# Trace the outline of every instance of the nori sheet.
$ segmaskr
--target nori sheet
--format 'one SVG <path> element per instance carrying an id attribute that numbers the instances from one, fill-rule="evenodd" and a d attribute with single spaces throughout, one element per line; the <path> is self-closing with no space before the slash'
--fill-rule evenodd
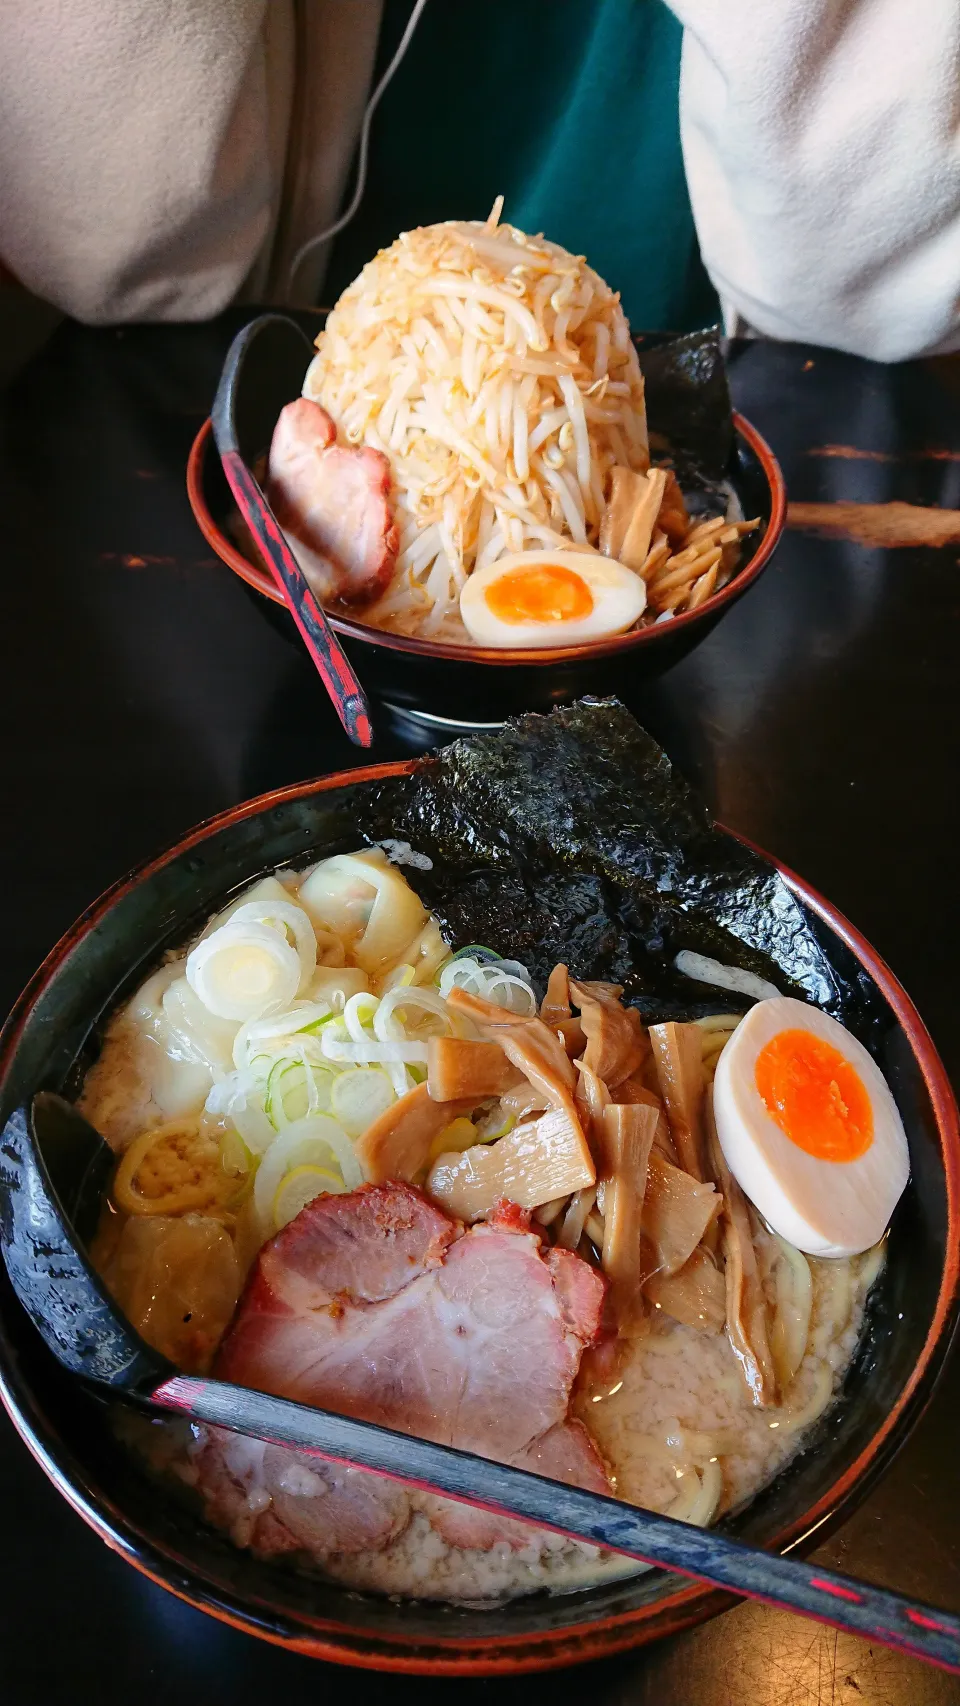
<path id="1" fill-rule="evenodd" d="M 646 409 L 654 461 L 670 460 L 692 510 L 723 499 L 722 484 L 732 471 L 734 452 L 734 436 L 730 398 L 719 326 L 681 336 L 664 338 L 651 334 L 636 339 L 645 385 Z"/>
<path id="2" fill-rule="evenodd" d="M 563 959 L 577 977 L 614 980 L 648 1020 L 748 1008 L 750 999 L 696 984 L 675 970 L 672 960 L 684 948 L 759 974 L 788 994 L 811 1001 L 844 1022 L 869 1045 L 888 1013 L 852 954 L 794 897 L 772 865 L 718 826 L 655 742 L 616 699 L 586 699 L 545 716 L 527 714 L 494 733 L 460 740 L 420 763 L 412 774 L 365 789 L 357 800 L 358 826 L 371 842 L 389 837 L 408 842 L 434 862 L 429 872 L 405 867 L 405 874 L 438 918 L 454 947 L 478 942 L 526 964 L 541 990 L 553 964 Z"/>

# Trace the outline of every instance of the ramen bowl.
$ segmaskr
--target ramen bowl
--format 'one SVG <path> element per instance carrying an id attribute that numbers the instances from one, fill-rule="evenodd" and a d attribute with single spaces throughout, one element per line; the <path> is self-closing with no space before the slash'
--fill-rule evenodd
<path id="1" fill-rule="evenodd" d="M 77 1513 L 136 1569 L 196 1607 L 257 1636 L 322 1659 L 391 1671 L 488 1674 L 545 1669 L 615 1653 L 698 1623 L 730 1603 L 727 1597 L 660 1570 L 564 1595 L 536 1594 L 485 1610 L 382 1598 L 294 1573 L 238 1550 L 150 1478 L 117 1444 L 106 1405 L 65 1374 L 43 1346 L 0 1269 L 0 1396 L 26 1446 Z M 782 1551 L 809 1546 L 847 1513 L 883 1473 L 924 1407 L 949 1348 L 957 1314 L 960 1255 L 960 1136 L 956 1105 L 927 1030 L 901 986 L 872 949 L 837 912 L 790 872 L 780 874 L 808 913 L 837 975 L 871 985 L 882 1007 L 877 1056 L 897 1099 L 909 1139 L 913 1175 L 890 1232 L 888 1259 L 870 1297 L 863 1335 L 839 1400 L 817 1425 L 805 1449 L 740 1514 L 724 1520 L 725 1530 L 753 1544 Z M 171 947 L 181 945 L 229 894 L 267 870 L 303 864 L 351 845 L 364 792 L 413 768 L 405 762 L 303 783 L 243 804 L 201 825 L 175 846 L 115 885 L 81 917 L 48 957 L 18 1002 L 0 1038 L 0 1123 L 41 1088 L 72 1094 L 97 1050 L 105 1018 Z"/>
<path id="2" fill-rule="evenodd" d="M 771 560 L 786 523 L 786 494 L 780 467 L 766 442 L 748 421 L 734 413 L 733 449 L 726 476 L 744 516 L 760 518 L 760 527 L 742 540 L 740 563 L 732 579 L 701 606 L 646 627 L 566 648 L 504 649 L 410 637 L 337 613 L 328 614 L 366 690 L 395 710 L 429 724 L 490 725 L 527 710 L 544 711 L 587 694 L 624 693 L 665 672 L 697 646 L 758 579 Z M 193 443 L 187 466 L 187 495 L 199 527 L 214 552 L 242 580 L 291 641 L 298 637 L 280 591 L 249 536 L 244 536 L 207 419 Z M 301 393 L 306 340 L 288 337 L 270 341 L 270 359 L 247 363 L 243 383 L 244 442 L 267 451 L 282 402 Z"/>

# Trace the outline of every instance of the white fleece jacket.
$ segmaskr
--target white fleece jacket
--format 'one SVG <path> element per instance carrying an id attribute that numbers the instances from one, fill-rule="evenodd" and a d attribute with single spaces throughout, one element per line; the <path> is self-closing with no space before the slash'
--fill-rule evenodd
<path id="1" fill-rule="evenodd" d="M 681 126 L 686 172 L 702 253 L 733 331 L 739 318 L 770 337 L 815 342 L 886 361 L 960 346 L 960 0 L 671 0 L 685 27 L 681 81 Z"/>
<path id="2" fill-rule="evenodd" d="M 266 0 L 24 0 L 0 0 L 0 257 L 27 288 L 86 322 L 200 317 L 215 313 L 237 292 L 271 232 L 286 143 L 286 114 L 271 110 L 268 88 L 269 33 L 265 26 Z M 289 105 L 293 77 L 275 65 L 273 84 L 281 111 Z"/>
<path id="3" fill-rule="evenodd" d="M 35 293 L 89 323 L 206 317 L 240 294 L 278 301 L 315 301 L 323 257 L 315 256 L 290 285 L 289 262 L 302 240 L 334 218 L 350 163 L 376 46 L 379 0 L 0 0 L 0 258 Z M 703 253 L 733 330 L 742 322 L 771 337 L 811 340 L 885 361 L 960 346 L 960 3 L 956 0 L 672 0 L 685 27 L 680 123 L 691 196 Z"/>

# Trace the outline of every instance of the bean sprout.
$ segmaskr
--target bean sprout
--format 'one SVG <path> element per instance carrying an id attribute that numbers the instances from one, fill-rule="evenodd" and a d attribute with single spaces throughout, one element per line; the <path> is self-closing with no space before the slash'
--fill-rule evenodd
<path id="1" fill-rule="evenodd" d="M 463 633 L 458 610 L 459 588 L 474 568 L 508 550 L 530 549 L 549 530 L 562 547 L 598 537 L 595 497 L 617 462 L 643 472 L 649 463 L 641 371 L 618 298 L 583 259 L 507 224 L 449 222 L 406 233 L 371 260 L 328 316 L 303 392 L 323 405 L 338 425 L 341 442 L 369 445 L 389 455 L 401 546 L 393 578 L 372 619 L 404 631 Z M 604 410 L 586 412 L 595 385 L 606 382 Z"/>

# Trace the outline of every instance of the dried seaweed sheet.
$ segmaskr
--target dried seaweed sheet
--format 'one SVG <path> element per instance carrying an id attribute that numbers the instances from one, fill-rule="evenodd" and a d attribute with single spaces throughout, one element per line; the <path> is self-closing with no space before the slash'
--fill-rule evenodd
<path id="1" fill-rule="evenodd" d="M 692 509 L 722 497 L 724 480 L 729 476 L 735 451 L 732 412 L 719 326 L 678 337 L 663 338 L 651 333 L 637 338 L 638 352 L 645 383 L 646 408 L 653 455 L 656 461 L 670 460 Z"/>
<path id="2" fill-rule="evenodd" d="M 577 977 L 614 979 L 649 1020 L 746 1008 L 749 1000 L 694 983 L 674 969 L 675 954 L 686 948 L 761 975 L 786 993 L 815 1002 L 868 1041 L 883 1011 L 854 958 L 795 897 L 771 864 L 716 825 L 660 748 L 617 700 L 584 700 L 546 716 L 526 715 L 495 733 L 457 741 L 405 777 L 384 781 L 357 800 L 359 826 L 369 839 L 402 838 L 433 861 L 432 869 L 405 872 L 456 947 L 477 941 L 527 964 L 542 989 L 553 963 L 563 959 Z"/>

